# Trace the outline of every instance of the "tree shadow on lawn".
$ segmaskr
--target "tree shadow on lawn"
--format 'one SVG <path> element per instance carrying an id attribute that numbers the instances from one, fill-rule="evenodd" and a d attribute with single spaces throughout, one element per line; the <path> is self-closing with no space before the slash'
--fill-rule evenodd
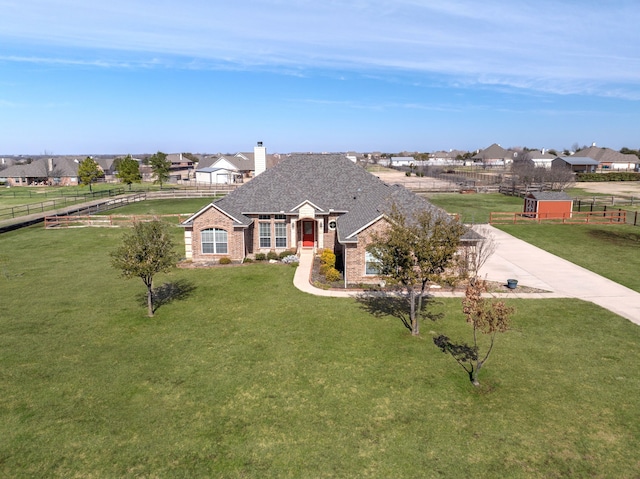
<path id="1" fill-rule="evenodd" d="M 635 246 L 640 242 L 640 233 L 639 233 L 610 229 L 604 230 L 593 230 L 589 231 L 589 235 L 600 240 L 616 245 L 626 246 L 624 245 Z"/>
<path id="2" fill-rule="evenodd" d="M 161 307 L 174 301 L 185 300 L 197 289 L 194 283 L 185 279 L 181 279 L 174 282 L 167 282 L 153 290 L 153 301 L 154 313 Z M 139 295 L 138 300 L 142 305 L 146 305 L 147 301 L 147 296 L 145 292 Z"/>
<path id="3" fill-rule="evenodd" d="M 365 311 L 377 318 L 382 318 L 388 316 L 394 317 L 400 320 L 405 327 L 411 332 L 410 307 L 409 296 L 407 293 L 398 291 L 387 291 L 375 290 L 373 291 L 365 291 L 356 295 L 356 300 Z M 423 298 L 422 309 L 418 314 L 420 319 L 427 319 L 434 321 L 440 319 L 445 315 L 442 312 L 438 313 L 430 310 L 429 305 L 436 304 L 435 298 L 426 294 Z"/>

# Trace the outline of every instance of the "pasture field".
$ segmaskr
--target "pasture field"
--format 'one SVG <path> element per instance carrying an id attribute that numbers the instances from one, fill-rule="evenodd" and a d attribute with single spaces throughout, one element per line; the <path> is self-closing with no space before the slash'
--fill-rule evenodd
<path id="1" fill-rule="evenodd" d="M 637 477 L 640 473 L 640 372 L 640 328 L 604 309 L 578 300 L 511 300 L 516 309 L 512 330 L 499 337 L 494 353 L 480 376 L 481 388 L 474 388 L 452 358 L 439 352 L 431 340 L 438 333 L 470 341 L 470 331 L 462 316 L 459 299 L 446 299 L 433 306 L 446 314 L 440 322 L 422 324 L 422 336 L 414 339 L 395 317 L 372 318 L 356 300 L 316 297 L 297 291 L 291 283 L 295 269 L 284 265 L 257 264 L 200 269 L 180 269 L 158 276 L 155 286 L 166 292 L 154 318 L 146 318 L 143 282 L 123 279 L 110 267 L 108 253 L 118 244 L 122 229 L 90 228 L 51 230 L 34 226 L 0 236 L 0 477 L 83 477 L 374 478 L 405 477 L 448 478 L 471 477 L 544 478 Z M 183 230 L 175 227 L 177 242 Z"/>
<path id="2" fill-rule="evenodd" d="M 480 224 L 489 222 L 489 217 L 491 212 L 522 212 L 524 203 L 523 199 L 517 197 L 504 195 L 499 193 L 479 194 L 437 193 L 426 195 L 429 201 L 450 213 L 458 213 L 462 222 L 466 224 Z"/>

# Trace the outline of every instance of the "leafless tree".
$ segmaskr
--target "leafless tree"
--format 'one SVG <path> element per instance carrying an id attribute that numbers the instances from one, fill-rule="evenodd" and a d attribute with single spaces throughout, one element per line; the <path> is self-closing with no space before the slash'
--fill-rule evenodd
<path id="1" fill-rule="evenodd" d="M 563 166 L 553 166 L 547 171 L 546 178 L 546 183 L 548 183 L 551 190 L 558 191 L 563 191 L 567 188 L 571 187 L 575 182 L 575 174 L 570 169 Z"/>

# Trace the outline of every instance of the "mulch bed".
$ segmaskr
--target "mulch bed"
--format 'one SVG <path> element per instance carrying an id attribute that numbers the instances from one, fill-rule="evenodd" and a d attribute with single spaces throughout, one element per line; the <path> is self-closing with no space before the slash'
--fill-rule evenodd
<path id="1" fill-rule="evenodd" d="M 493 281 L 487 281 L 488 293 L 507 293 L 511 292 L 518 293 L 544 293 L 548 291 L 523 285 L 518 285 L 514 290 L 507 287 L 506 283 L 502 283 Z M 318 257 L 315 257 L 311 277 L 311 283 L 315 286 L 322 289 L 345 289 L 343 280 L 329 284 L 319 271 L 321 262 Z M 467 282 L 462 282 L 455 286 L 445 286 L 432 290 L 435 292 L 456 292 L 465 293 Z M 363 290 L 367 286 L 361 285 L 349 285 L 346 289 L 355 290 Z M 378 286 L 372 285 L 371 288 L 380 289 Z"/>

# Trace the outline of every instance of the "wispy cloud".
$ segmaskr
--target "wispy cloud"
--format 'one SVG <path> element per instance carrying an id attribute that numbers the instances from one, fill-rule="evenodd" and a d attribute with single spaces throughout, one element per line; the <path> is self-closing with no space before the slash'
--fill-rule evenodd
<path id="1" fill-rule="evenodd" d="M 638 100 L 640 96 L 640 29 L 640 5 L 634 0 L 590 1 L 574 0 L 452 1 L 420 0 L 362 0 L 355 2 L 332 0 L 322 2 L 271 0 L 240 0 L 236 2 L 211 2 L 204 0 L 160 3 L 142 0 L 113 0 L 99 3 L 82 0 L 23 0 L 19 2 L 0 0 L 0 42 L 9 45 L 0 61 L 62 64 L 108 68 L 119 68 L 262 69 L 303 76 L 308 70 L 325 69 L 352 71 L 366 74 L 388 72 L 412 75 L 446 76 L 454 84 L 499 86 L 564 94 L 590 94 Z M 58 47 L 70 52 L 68 58 L 55 54 Z"/>

